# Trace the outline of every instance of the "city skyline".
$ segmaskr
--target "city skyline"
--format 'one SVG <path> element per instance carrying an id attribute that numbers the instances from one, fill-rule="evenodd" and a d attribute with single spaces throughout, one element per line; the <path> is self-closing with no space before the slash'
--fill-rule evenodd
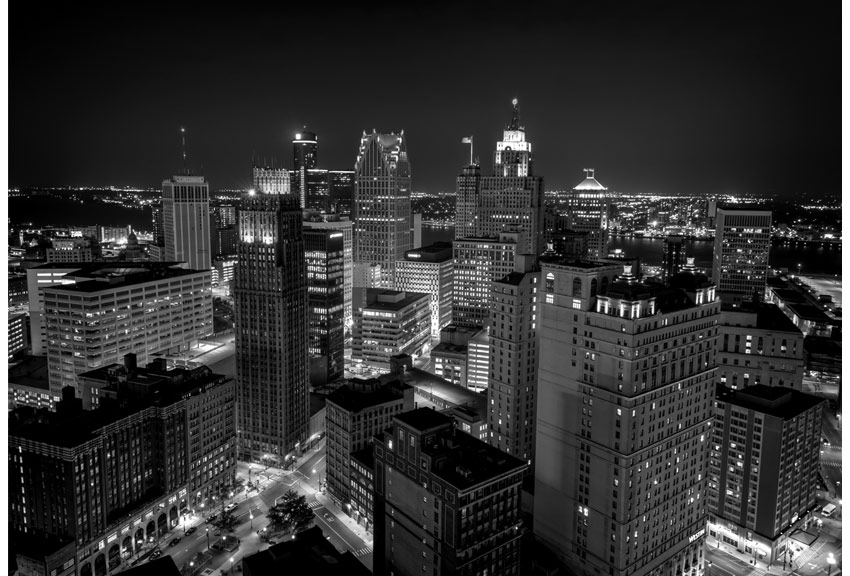
<path id="1" fill-rule="evenodd" d="M 826 191 L 839 188 L 839 133 L 839 19 L 824 12 L 767 12 L 755 3 L 680 6 L 670 1 L 622 6 L 611 3 L 534 3 L 519 15 L 510 4 L 408 7 L 391 12 L 350 5 L 319 13 L 322 7 L 258 8 L 248 15 L 170 6 L 169 13 L 140 12 L 130 21 L 118 20 L 96 5 L 38 11 L 19 3 L 9 8 L 9 185 L 14 187 L 76 185 L 153 187 L 183 168 L 179 127 L 187 128 L 188 164 L 194 174 L 205 176 L 213 189 L 250 187 L 252 159 L 291 169 L 291 140 L 304 127 L 318 135 L 320 168 L 352 169 L 362 131 L 405 131 L 409 138 L 414 191 L 450 191 L 470 152 L 460 139 L 470 136 L 483 166 L 511 114 L 510 100 L 518 98 L 529 139 L 535 142 L 535 170 L 546 177 L 546 189 L 570 189 L 579 182 L 582 167 L 592 166 L 613 190 L 668 193 L 763 193 L 791 196 L 817 165 L 820 186 Z M 808 77 L 827 87 L 813 91 Z"/>

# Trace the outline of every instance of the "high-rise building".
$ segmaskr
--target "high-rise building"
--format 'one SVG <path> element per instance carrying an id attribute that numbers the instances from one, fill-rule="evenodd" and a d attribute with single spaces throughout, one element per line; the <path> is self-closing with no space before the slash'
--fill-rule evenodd
<path id="1" fill-rule="evenodd" d="M 452 244 L 447 242 L 438 242 L 422 248 L 406 251 L 405 259 L 396 263 L 396 285 L 398 290 L 430 294 L 431 324 L 431 338 L 439 338 L 441 330 L 451 322 L 453 294 L 453 261 Z"/>
<path id="2" fill-rule="evenodd" d="M 93 264 L 75 271 L 72 276 L 64 278 L 74 283 L 49 286 L 40 290 L 43 297 L 43 319 L 51 393 L 58 395 L 65 386 L 77 387 L 77 374 L 119 361 L 127 353 L 137 354 L 140 362 L 148 362 L 156 353 L 184 351 L 213 332 L 211 270 L 191 270 L 176 267 L 175 263 L 122 262 Z"/>
<path id="3" fill-rule="evenodd" d="M 414 389 L 395 377 L 384 377 L 380 379 L 353 379 L 330 394 L 326 404 L 326 475 L 328 495 L 344 510 L 351 509 L 351 515 L 363 521 L 367 529 L 371 529 L 373 522 L 372 509 L 366 509 L 363 502 L 357 504 L 351 489 L 352 470 L 350 464 L 352 454 L 363 449 L 371 449 L 371 438 L 392 425 L 392 418 L 401 413 L 414 409 Z"/>
<path id="4" fill-rule="evenodd" d="M 353 228 L 353 222 L 345 217 L 341 219 L 337 216 L 320 214 L 313 212 L 305 213 L 305 228 L 326 230 L 331 233 L 342 232 L 343 244 L 343 275 L 344 297 L 344 324 L 349 331 L 353 321 L 352 304 L 354 276 L 353 247 L 354 243 Z"/>
<path id="5" fill-rule="evenodd" d="M 344 369 L 344 319 L 345 297 L 344 270 L 344 243 L 343 232 L 329 227 L 312 227 L 309 222 L 304 222 L 303 236 L 307 271 L 308 314 L 309 332 L 310 381 L 312 386 L 320 386 L 342 377 Z"/>
<path id="6" fill-rule="evenodd" d="M 17 532 L 75 539 L 77 574 L 110 574 L 124 568 L 126 559 L 151 540 L 157 541 L 178 525 L 185 510 L 199 509 L 206 499 L 233 485 L 236 469 L 234 380 L 211 372 L 207 367 L 167 370 L 162 359 L 144 369 L 136 370 L 132 362 L 104 367 L 81 376 L 91 390 L 97 389 L 98 409 L 84 410 L 70 388 L 66 388 L 55 413 L 27 408 L 16 409 L 9 425 L 9 469 L 20 482 L 15 490 L 10 490 L 10 528 Z"/>
<path id="7" fill-rule="evenodd" d="M 358 293 L 363 292 L 365 298 L 361 306 L 355 306 L 352 334 L 352 356 L 375 368 L 390 369 L 390 357 L 401 354 L 418 355 L 422 354 L 430 341 L 431 329 L 430 295 L 422 293 L 397 291 L 377 288 L 356 288 L 354 300 L 358 301 Z"/>
<path id="8" fill-rule="evenodd" d="M 452 313 L 452 322 L 457 325 L 482 327 L 486 325 L 490 312 L 491 283 L 495 280 L 502 278 L 513 271 L 516 257 L 524 243 L 521 234 L 511 233 L 502 233 L 494 237 L 476 237 L 457 240 L 453 243 L 454 259 L 454 279 Z"/>
<path id="9" fill-rule="evenodd" d="M 185 268 L 193 270 L 209 270 L 211 266 L 210 230 L 209 186 L 203 176 L 177 175 L 162 182 L 162 202 L 165 255 L 165 260 L 182 263 Z"/>
<path id="10" fill-rule="evenodd" d="M 353 213 L 353 204 L 355 184 L 355 172 L 350 170 L 329 170 L 328 174 L 330 193 L 330 211 L 341 216 L 351 217 Z"/>
<path id="11" fill-rule="evenodd" d="M 44 320 L 44 299 L 43 288 L 59 284 L 72 284 L 76 281 L 66 275 L 84 267 L 86 263 L 50 263 L 27 269 L 27 289 L 30 319 L 30 336 L 33 355 L 39 356 L 47 354 L 46 327 Z"/>
<path id="12" fill-rule="evenodd" d="M 539 272 L 534 269 L 534 259 L 520 256 L 517 262 L 517 270 L 492 283 L 492 295 L 491 302 L 488 399 L 486 419 L 489 430 L 488 442 L 503 452 L 514 456 L 533 466 L 534 455 L 536 415 L 537 367 L 538 352 L 537 335 Z"/>
<path id="13" fill-rule="evenodd" d="M 160 247 L 164 249 L 165 243 L 165 236 L 163 216 L 163 205 L 161 199 L 160 202 L 151 205 L 152 213 L 152 236 L 153 238 L 151 244 Z"/>
<path id="14" fill-rule="evenodd" d="M 637 281 L 628 267 L 611 263 L 544 261 L 541 266 L 542 285 L 536 455 L 535 478 L 534 503 L 534 534 L 576 574 L 701 574 L 706 516 L 706 484 L 717 354 L 716 349 L 720 304 L 707 277 L 691 278 L 684 288 L 647 284 Z"/>
<path id="15" fill-rule="evenodd" d="M 774 304 L 746 302 L 738 307 L 722 306 L 719 329 L 718 368 L 718 381 L 722 386 L 737 389 L 759 384 L 791 388 L 802 390 L 804 373 L 806 364 L 803 332 Z"/>
<path id="16" fill-rule="evenodd" d="M 278 195 L 291 194 L 290 175 L 286 169 L 281 168 L 261 167 L 253 165 L 253 188 L 255 193 L 260 193 Z"/>
<path id="17" fill-rule="evenodd" d="M 315 133 L 304 130 L 295 134 L 295 138 L 292 142 L 293 146 L 293 170 L 291 174 L 292 182 L 292 193 L 299 197 L 301 208 L 308 208 L 307 200 L 308 188 L 308 171 L 317 167 L 318 163 L 318 150 L 317 137 Z"/>
<path id="18" fill-rule="evenodd" d="M 396 574 L 442 574 L 503 576 L 519 574 L 521 529 L 520 508 L 520 486 L 527 467 L 524 462 L 501 452 L 469 434 L 456 430 L 452 417 L 426 407 L 395 415 L 392 428 L 375 438 L 375 525 L 373 573 L 377 576 Z"/>
<path id="19" fill-rule="evenodd" d="M 718 208 L 716 212 L 716 227 L 712 277 L 717 286 L 719 296 L 725 303 L 736 306 L 743 302 L 756 300 L 763 301 L 766 284 L 770 246 L 772 215 L 772 211 L 723 208 Z"/>
<path id="20" fill-rule="evenodd" d="M 356 263 L 381 264 L 383 287 L 394 288 L 396 262 L 404 259 L 405 252 L 412 249 L 411 236 L 411 172 L 408 158 L 406 138 L 403 131 L 399 134 L 380 134 L 373 131 L 372 135 L 363 133 L 355 166 L 355 189 L 354 204 L 355 242 L 354 259 Z"/>
<path id="21" fill-rule="evenodd" d="M 775 565 L 793 560 L 792 535 L 797 529 L 805 530 L 814 519 L 819 461 L 821 421 L 825 400 L 799 391 L 759 384 L 737 391 L 718 386 L 714 409 L 715 421 L 712 433 L 707 495 L 709 511 L 708 529 L 709 543 L 733 547 L 758 561 Z"/>
<path id="22" fill-rule="evenodd" d="M 524 242 L 520 247 L 520 253 L 539 255 L 545 248 L 543 240 L 543 216 L 544 202 L 543 179 L 533 175 L 532 144 L 526 140 L 525 127 L 521 125 L 518 101 L 514 98 L 512 119 L 505 128 L 502 141 L 497 142 L 492 176 L 481 176 L 479 166 L 472 164 L 467 166 L 457 180 L 456 239 L 471 237 L 496 236 L 504 232 L 522 232 Z"/>
<path id="23" fill-rule="evenodd" d="M 298 199 L 289 193 L 289 178 L 280 179 L 281 188 L 255 181 L 253 191 L 242 198 L 239 213 L 238 261 L 233 282 L 238 400 L 238 430 L 240 459 L 283 464 L 291 453 L 300 449 L 307 436 L 309 417 L 308 382 L 309 378 L 307 274 L 301 212 Z"/>
<path id="24" fill-rule="evenodd" d="M 466 387 L 476 392 L 482 392 L 489 386 L 490 350 L 490 344 L 489 327 L 482 327 L 468 340 L 467 345 L 466 370 Z"/>
<path id="25" fill-rule="evenodd" d="M 20 352 L 28 348 L 27 321 L 28 316 L 24 313 L 17 313 L 9 312 L 8 317 L 7 346 L 8 352 L 8 360 L 10 361 Z"/>
<path id="26" fill-rule="evenodd" d="M 684 236 L 678 235 L 670 235 L 664 239 L 662 255 L 662 277 L 664 281 L 675 275 L 684 268 L 687 262 L 686 251 L 686 241 Z"/>
<path id="27" fill-rule="evenodd" d="M 587 257 L 592 260 L 608 257 L 610 241 L 608 229 L 608 214 L 610 206 L 610 199 L 606 188 L 596 180 L 594 169 L 585 169 L 586 177 L 582 182 L 575 186 L 568 197 L 569 228 L 575 232 L 587 232 Z"/>

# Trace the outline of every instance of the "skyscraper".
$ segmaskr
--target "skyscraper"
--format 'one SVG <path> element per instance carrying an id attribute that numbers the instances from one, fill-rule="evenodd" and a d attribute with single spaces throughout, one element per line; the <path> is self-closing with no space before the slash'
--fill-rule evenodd
<path id="1" fill-rule="evenodd" d="M 203 176 L 177 175 L 162 183 L 162 211 L 165 248 L 165 260 L 175 262 L 181 262 L 185 268 L 195 270 L 207 270 L 211 269 L 209 186 Z"/>
<path id="2" fill-rule="evenodd" d="M 293 156 L 292 193 L 300 198 L 300 204 L 302 208 L 307 208 L 308 175 L 308 171 L 317 167 L 318 163 L 318 150 L 317 137 L 315 133 L 304 130 L 295 134 L 295 138 L 292 142 L 293 146 Z"/>
<path id="3" fill-rule="evenodd" d="M 285 169 L 280 168 L 262 167 L 255 165 L 253 167 L 253 186 L 256 192 L 261 192 L 267 194 L 291 194 L 290 177 L 289 172 Z"/>
<path id="4" fill-rule="evenodd" d="M 629 267 L 605 262 L 542 262 L 543 291 L 541 309 L 534 509 L 534 534 L 577 574 L 695 574 L 702 568 L 706 514 L 706 482 L 715 378 L 717 329 L 720 303 L 714 296 L 714 287 L 705 276 L 689 277 L 681 289 L 637 282 Z"/>
<path id="5" fill-rule="evenodd" d="M 397 263 L 396 284 L 398 289 L 404 291 L 427 293 L 431 298 L 431 338 L 439 338 L 441 329 L 450 324 L 452 309 L 453 267 L 452 244 L 448 242 L 438 242 L 428 246 L 406 252 L 405 259 Z"/>
<path id="6" fill-rule="evenodd" d="M 608 257 L 609 250 L 608 215 L 610 203 L 606 187 L 602 186 L 595 178 L 593 169 L 585 169 L 586 178 L 572 189 L 568 199 L 569 228 L 575 232 L 587 232 L 587 257 L 592 260 Z"/>
<path id="7" fill-rule="evenodd" d="M 717 208 L 715 246 L 713 257 L 713 279 L 717 286 L 718 294 L 724 302 L 731 305 L 740 305 L 743 301 L 763 300 L 766 285 L 772 218 L 772 211 L 749 209 Z"/>
<path id="8" fill-rule="evenodd" d="M 297 450 L 306 438 L 309 418 L 308 375 L 308 322 L 307 279 L 301 210 L 297 198 L 289 193 L 289 178 L 281 179 L 282 192 L 264 190 L 262 182 L 255 182 L 255 190 L 243 197 L 239 212 L 239 228 L 238 261 L 233 282 L 238 400 L 238 430 L 240 459 L 282 463 L 291 452 Z"/>
<path id="9" fill-rule="evenodd" d="M 685 237 L 681 235 L 669 235 L 664 240 L 662 256 L 662 275 L 664 280 L 668 279 L 676 274 L 683 269 L 686 264 L 686 244 Z"/>
<path id="10" fill-rule="evenodd" d="M 538 310 L 537 303 L 539 280 L 539 272 L 534 270 L 534 259 L 519 256 L 515 271 L 492 283 L 490 334 L 488 400 L 487 405 L 488 443 L 504 452 L 533 465 L 535 440 L 538 344 L 537 346 Z"/>
<path id="11" fill-rule="evenodd" d="M 382 272 L 382 282 L 385 287 L 394 288 L 396 262 L 404 259 L 405 252 L 413 248 L 411 236 L 411 172 L 408 158 L 406 138 L 403 129 L 400 134 L 363 133 L 355 166 L 355 195 L 354 200 L 355 244 L 354 257 L 355 263 L 370 264 L 380 264 Z"/>
<path id="12" fill-rule="evenodd" d="M 496 236 L 504 232 L 520 232 L 524 234 L 524 242 L 520 247 L 520 253 L 537 255 L 543 251 L 543 214 L 544 202 L 543 179 L 533 175 L 533 159 L 531 142 L 526 141 L 525 127 L 521 125 L 518 101 L 514 98 L 511 122 L 505 127 L 502 141 L 497 142 L 492 176 L 480 176 L 480 171 L 476 165 L 467 166 L 457 180 L 457 203 L 456 238 L 490 236 Z"/>

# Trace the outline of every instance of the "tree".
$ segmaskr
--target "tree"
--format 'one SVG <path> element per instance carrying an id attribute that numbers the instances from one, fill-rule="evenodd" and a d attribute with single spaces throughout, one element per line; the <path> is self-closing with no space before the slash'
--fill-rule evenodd
<path id="1" fill-rule="evenodd" d="M 211 523 L 215 526 L 223 533 L 231 533 L 235 531 L 237 520 L 232 511 L 226 511 L 228 512 L 223 512 Z"/>
<path id="2" fill-rule="evenodd" d="M 276 532 L 292 532 L 297 533 L 309 527 L 313 520 L 313 513 L 306 501 L 306 497 L 297 493 L 290 489 L 286 494 L 283 495 L 275 506 L 271 507 L 266 515 L 270 522 L 270 528 Z"/>

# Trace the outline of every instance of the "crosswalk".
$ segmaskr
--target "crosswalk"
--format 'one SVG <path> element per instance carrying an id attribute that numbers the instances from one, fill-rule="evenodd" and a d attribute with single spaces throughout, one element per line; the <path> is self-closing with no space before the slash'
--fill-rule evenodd
<path id="1" fill-rule="evenodd" d="M 372 548 L 367 546 L 356 550 L 353 554 L 357 557 L 364 556 L 371 553 L 372 552 Z"/>
<path id="2" fill-rule="evenodd" d="M 310 509 L 315 509 L 321 506 L 321 503 L 315 500 L 309 502 L 308 505 Z"/>
<path id="3" fill-rule="evenodd" d="M 835 468 L 841 468 L 841 462 L 833 461 L 822 461 L 820 465 Z"/>

